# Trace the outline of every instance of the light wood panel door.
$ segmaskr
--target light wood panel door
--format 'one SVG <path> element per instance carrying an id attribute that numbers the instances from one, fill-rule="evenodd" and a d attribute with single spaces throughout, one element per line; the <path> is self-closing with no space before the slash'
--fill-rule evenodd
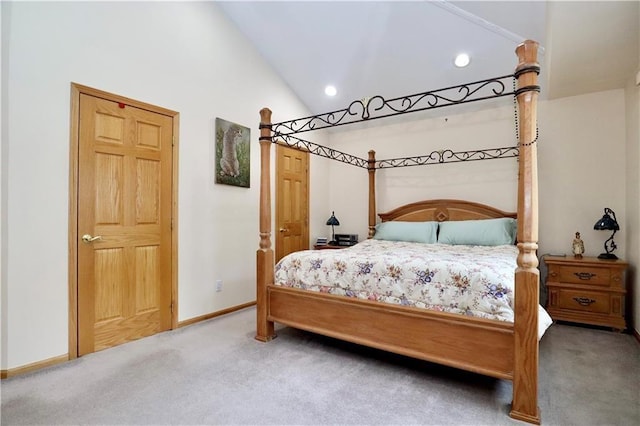
<path id="1" fill-rule="evenodd" d="M 127 105 L 80 93 L 80 112 L 78 158 L 78 307 L 78 354 L 82 355 L 160 332 L 171 328 L 172 222 L 172 152 L 173 126 L 172 117 Z"/>
<path id="2" fill-rule="evenodd" d="M 309 153 L 279 145 L 276 145 L 276 180 L 277 184 L 276 193 L 276 262 L 289 253 L 302 250 L 309 249 L 309 235 L 308 220 L 309 212 L 308 189 L 309 174 L 308 169 Z"/>

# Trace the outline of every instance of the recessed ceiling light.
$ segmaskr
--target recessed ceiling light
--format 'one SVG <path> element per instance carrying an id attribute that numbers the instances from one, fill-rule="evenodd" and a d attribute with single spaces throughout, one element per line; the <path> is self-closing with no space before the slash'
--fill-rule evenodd
<path id="1" fill-rule="evenodd" d="M 328 96 L 332 97 L 336 95 L 337 94 L 337 90 L 335 86 L 331 85 L 329 85 L 325 87 L 325 94 Z"/>
<path id="2" fill-rule="evenodd" d="M 461 67 L 459 68 L 465 67 L 470 63 L 470 59 L 469 55 L 465 53 L 462 53 L 457 55 L 454 61 L 454 63 L 457 67 Z"/>

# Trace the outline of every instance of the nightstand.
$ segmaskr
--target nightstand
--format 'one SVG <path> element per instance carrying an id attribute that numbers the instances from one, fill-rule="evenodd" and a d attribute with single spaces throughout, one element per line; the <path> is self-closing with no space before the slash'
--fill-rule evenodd
<path id="1" fill-rule="evenodd" d="M 548 268 L 546 283 L 548 294 L 547 310 L 553 319 L 609 327 L 621 331 L 626 328 L 624 313 L 624 299 L 626 291 L 624 277 L 624 273 L 628 264 L 621 260 L 603 260 L 593 257 L 586 257 L 580 258 L 568 257 L 545 256 L 544 260 Z"/>

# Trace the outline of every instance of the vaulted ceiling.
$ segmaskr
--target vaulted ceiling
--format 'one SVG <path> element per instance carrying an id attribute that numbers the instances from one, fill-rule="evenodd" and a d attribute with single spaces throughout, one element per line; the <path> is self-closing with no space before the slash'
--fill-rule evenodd
<path id="1" fill-rule="evenodd" d="M 640 64 L 640 10 L 638 1 L 600 1 L 576 2 L 554 1 L 428 1 L 283 2 L 247 1 L 218 3 L 222 10 L 248 38 L 313 113 L 321 113 L 344 107 L 353 100 L 378 95 L 388 98 L 430 90 L 512 73 L 516 64 L 515 47 L 526 38 L 540 42 L 540 53 L 542 97 L 550 99 L 624 87 L 627 81 L 635 76 Z M 453 65 L 454 56 L 461 52 L 469 53 L 472 62 L 465 69 Z M 325 96 L 324 87 L 333 84 L 339 92 L 335 97 Z"/>

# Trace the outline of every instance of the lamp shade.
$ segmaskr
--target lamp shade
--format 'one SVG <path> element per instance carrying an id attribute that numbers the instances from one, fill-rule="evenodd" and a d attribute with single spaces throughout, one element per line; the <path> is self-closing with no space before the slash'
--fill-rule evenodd
<path id="1" fill-rule="evenodd" d="M 326 225 L 337 226 L 341 225 L 340 224 L 338 220 L 335 216 L 334 212 L 333 211 L 331 217 L 327 220 Z"/>
<path id="2" fill-rule="evenodd" d="M 603 217 L 596 222 L 594 226 L 594 230 L 612 230 L 616 231 L 620 229 L 619 225 L 615 218 L 615 214 L 610 208 L 605 208 Z"/>

